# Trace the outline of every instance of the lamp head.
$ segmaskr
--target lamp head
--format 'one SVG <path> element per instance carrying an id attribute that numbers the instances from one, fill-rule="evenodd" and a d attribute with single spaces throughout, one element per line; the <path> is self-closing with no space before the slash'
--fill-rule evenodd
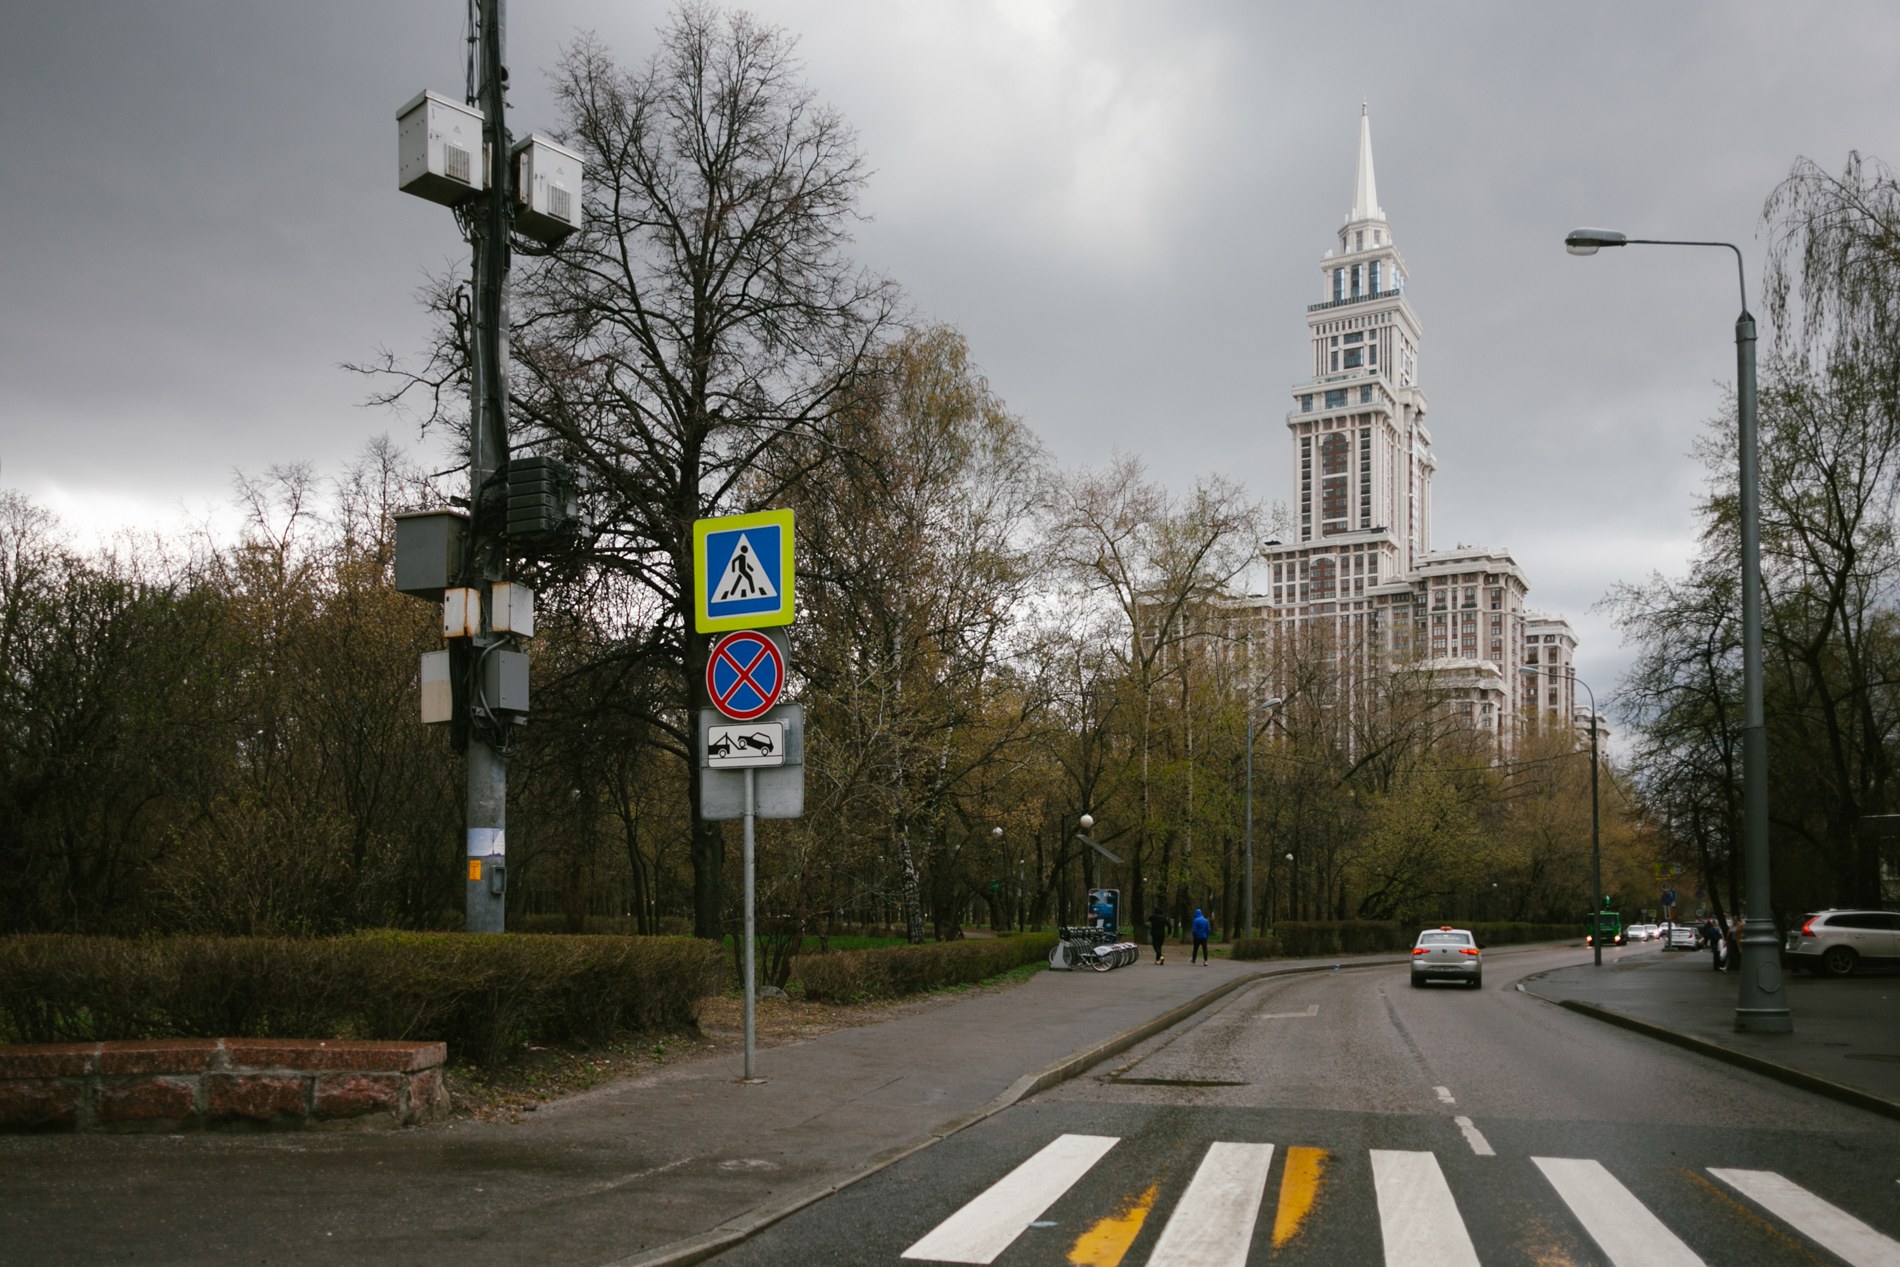
<path id="1" fill-rule="evenodd" d="M 1601 247 L 1619 247 L 1627 244 L 1627 236 L 1620 232 L 1595 228 L 1576 228 L 1565 237 L 1565 245 L 1568 252 L 1574 255 L 1585 256 L 1595 254 Z"/>
<path id="2" fill-rule="evenodd" d="M 1001 840 L 1004 835 L 1004 829 L 1000 826 L 994 826 L 991 832 L 994 839 Z"/>
<path id="3" fill-rule="evenodd" d="M 1264 709 L 1274 709 L 1283 705 L 1284 701 L 1281 697 L 1273 697 L 1261 701 L 1259 706 Z"/>
<path id="4" fill-rule="evenodd" d="M 1089 814 L 1085 813 L 1080 816 L 1079 823 L 1080 828 L 1085 832 L 1091 830 L 1095 823 L 1095 819 Z"/>

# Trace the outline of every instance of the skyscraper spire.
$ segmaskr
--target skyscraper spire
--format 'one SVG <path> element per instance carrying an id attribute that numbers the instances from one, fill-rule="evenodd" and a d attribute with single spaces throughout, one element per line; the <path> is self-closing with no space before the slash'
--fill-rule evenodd
<path id="1" fill-rule="evenodd" d="M 1371 144 L 1368 106 L 1362 99 L 1362 112 L 1359 143 L 1355 202 L 1348 221 L 1373 220 L 1385 220 L 1384 214 L 1378 203 Z"/>

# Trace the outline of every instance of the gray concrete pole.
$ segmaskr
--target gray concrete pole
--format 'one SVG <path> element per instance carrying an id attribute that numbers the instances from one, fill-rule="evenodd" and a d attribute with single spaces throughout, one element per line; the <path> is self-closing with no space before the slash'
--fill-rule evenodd
<path id="1" fill-rule="evenodd" d="M 1744 922 L 1735 1027 L 1739 1032 L 1792 1033 L 1792 1017 L 1786 1001 L 1770 895 L 1766 744 L 1763 689 L 1763 649 L 1759 527 L 1759 463 L 1757 425 L 1756 324 L 1746 308 L 1744 288 L 1742 313 L 1737 320 L 1739 447 L 1739 499 L 1743 609 L 1743 656 L 1744 688 L 1742 742 L 1745 875 Z"/>
<path id="2" fill-rule="evenodd" d="M 494 498 L 490 485 L 507 458 L 507 341 L 506 290 L 509 261 L 510 160 L 505 111 L 501 0 L 480 0 L 481 73 L 480 98 L 489 163 L 489 187 L 473 215 L 473 308 L 475 317 L 469 473 L 469 566 L 481 599 L 482 625 L 467 661 L 469 677 L 462 685 L 467 697 L 466 808 L 467 871 L 464 926 L 468 932 L 500 933 L 505 929 L 505 834 L 506 762 L 483 690 L 483 651 L 510 641 L 489 631 L 493 581 L 505 579 L 506 562 L 503 535 L 506 497 Z"/>
<path id="3" fill-rule="evenodd" d="M 1254 895 L 1253 772 L 1254 726 L 1252 714 L 1253 703 L 1250 697 L 1248 704 L 1246 751 L 1245 810 L 1245 825 L 1244 829 L 1245 851 L 1244 881 L 1245 887 L 1243 938 L 1251 938 L 1254 934 Z"/>
<path id="4" fill-rule="evenodd" d="M 1602 961 L 1602 936 L 1601 913 L 1605 902 L 1601 879 L 1599 821 L 1599 784 L 1598 713 L 1593 691 L 1572 673 L 1572 679 L 1584 687 L 1590 701 L 1591 716 L 1590 721 L 1591 803 L 1592 817 L 1591 840 L 1592 851 L 1593 937 L 1594 965 L 1600 968 Z"/>

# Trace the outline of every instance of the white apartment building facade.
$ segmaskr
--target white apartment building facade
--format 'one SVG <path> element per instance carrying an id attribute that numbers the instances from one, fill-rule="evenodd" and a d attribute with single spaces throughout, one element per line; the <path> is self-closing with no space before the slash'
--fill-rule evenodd
<path id="1" fill-rule="evenodd" d="M 1368 112 L 1362 110 L 1354 204 L 1321 262 L 1325 297 L 1307 306 L 1311 376 L 1294 386 L 1287 421 L 1295 462 L 1292 540 L 1267 543 L 1261 554 L 1265 592 L 1243 601 L 1254 635 L 1274 638 L 1283 649 L 1297 643 L 1326 656 L 1340 707 L 1370 706 L 1379 676 L 1414 670 L 1449 707 L 1509 754 L 1520 734 L 1577 714 L 1569 670 L 1577 643 L 1563 619 L 1528 611 L 1529 579 L 1507 549 L 1463 546 L 1435 551 L 1432 539 L 1433 480 L 1437 468 L 1419 375 L 1422 326 L 1408 299 L 1409 274 L 1377 197 Z M 1263 694 L 1280 694 L 1292 684 L 1272 682 L 1270 661 L 1261 664 Z"/>

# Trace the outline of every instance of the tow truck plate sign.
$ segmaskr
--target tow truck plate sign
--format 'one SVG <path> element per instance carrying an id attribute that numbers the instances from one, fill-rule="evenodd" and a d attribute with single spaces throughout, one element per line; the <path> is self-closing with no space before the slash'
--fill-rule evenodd
<path id="1" fill-rule="evenodd" d="M 705 765 L 714 768 L 728 768 L 778 766 L 785 763 L 784 726 L 779 722 L 754 722 L 733 724 L 717 724 L 706 727 L 706 744 Z"/>

